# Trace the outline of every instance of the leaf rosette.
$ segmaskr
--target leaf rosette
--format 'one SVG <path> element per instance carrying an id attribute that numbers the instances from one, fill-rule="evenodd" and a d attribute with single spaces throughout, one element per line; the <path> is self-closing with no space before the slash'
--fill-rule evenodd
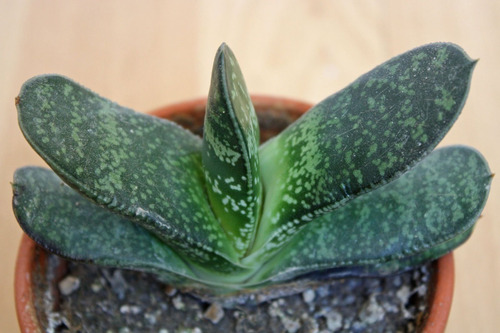
<path id="1" fill-rule="evenodd" d="M 205 116 L 204 137 L 200 138 L 169 121 L 136 112 L 105 99 L 67 78 L 57 75 L 38 76 L 24 83 L 17 101 L 20 127 L 28 141 L 53 170 L 31 166 L 19 169 L 14 175 L 14 212 L 21 226 L 30 237 L 49 250 L 70 259 L 104 265 L 152 272 L 169 283 L 222 293 L 280 283 L 317 270 L 334 270 L 341 275 L 385 274 L 417 265 L 437 258 L 457 247 L 469 237 L 487 199 L 491 178 L 487 163 L 477 150 L 461 145 L 433 150 L 456 120 L 465 103 L 475 63 L 458 46 L 447 43 L 436 43 L 420 47 L 393 58 L 362 76 L 345 88 L 323 100 L 277 136 L 260 146 L 257 118 L 240 69 L 232 51 L 223 43 L 215 58 Z"/>

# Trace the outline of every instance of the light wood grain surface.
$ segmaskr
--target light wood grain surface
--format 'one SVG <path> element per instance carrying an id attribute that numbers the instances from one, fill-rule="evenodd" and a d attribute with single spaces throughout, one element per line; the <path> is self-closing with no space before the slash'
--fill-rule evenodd
<path id="1" fill-rule="evenodd" d="M 239 58 L 250 92 L 280 95 L 315 102 L 340 89 L 361 74 L 390 57 L 422 44 L 435 41 L 451 41 L 459 44 L 474 58 L 481 58 L 474 74 L 470 95 L 462 115 L 442 144 L 462 143 L 476 147 L 488 158 L 492 172 L 500 170 L 500 157 L 497 146 L 500 138 L 500 37 L 500 2 L 487 0 L 421 1 L 294 1 L 286 0 L 240 1 L 192 0 L 166 1 L 16 1 L 0 0 L 0 322 L 0 332 L 17 332 L 12 286 L 15 257 L 21 232 L 11 211 L 11 192 L 9 183 L 16 168 L 27 164 L 44 165 L 24 140 L 17 126 L 14 100 L 22 83 L 32 76 L 43 73 L 58 73 L 66 75 L 121 104 L 143 112 L 168 103 L 206 95 L 214 53 L 221 42 L 227 42 Z M 456 252 L 456 289 L 447 332 L 498 332 L 500 325 L 500 234 L 499 185 L 494 181 L 489 200 L 472 238 Z"/>

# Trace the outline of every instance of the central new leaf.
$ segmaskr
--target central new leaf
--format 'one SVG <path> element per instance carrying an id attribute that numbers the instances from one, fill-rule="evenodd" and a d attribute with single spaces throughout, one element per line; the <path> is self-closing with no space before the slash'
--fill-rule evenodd
<path id="1" fill-rule="evenodd" d="M 259 176 L 259 162 L 258 155 L 259 133 L 258 121 L 238 64 L 231 50 L 224 43 L 218 50 L 214 63 L 210 90 L 205 119 L 202 158 L 210 201 L 212 208 L 224 229 L 233 241 L 236 250 L 243 255 L 248 248 L 254 236 L 260 211 L 262 192 L 262 188 Z"/>

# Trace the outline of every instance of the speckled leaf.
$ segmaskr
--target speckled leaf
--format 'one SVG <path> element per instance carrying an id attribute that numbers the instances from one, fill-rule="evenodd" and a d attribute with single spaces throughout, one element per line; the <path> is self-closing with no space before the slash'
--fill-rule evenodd
<path id="1" fill-rule="evenodd" d="M 382 271 L 404 267 L 409 264 L 435 258 L 451 250 L 465 240 L 480 214 L 488 196 L 491 176 L 487 163 L 479 153 L 471 148 L 460 146 L 454 146 L 437 150 L 421 162 L 417 166 L 394 181 L 369 193 L 363 195 L 351 201 L 342 207 L 313 221 L 300 231 L 262 271 L 271 270 L 269 276 L 299 274 L 320 269 L 365 266 L 365 273 L 378 269 Z"/>
<path id="2" fill-rule="evenodd" d="M 283 244 L 305 224 L 317 217 L 340 206 L 359 195 L 387 183 L 411 167 L 436 146 L 454 122 L 462 108 L 468 91 L 471 74 L 475 64 L 459 47 L 451 44 L 439 43 L 420 47 L 396 57 L 368 72 L 346 88 L 322 101 L 286 130 L 262 147 L 260 151 L 262 176 L 266 196 L 261 224 L 255 247 L 278 247 Z"/>
<path id="3" fill-rule="evenodd" d="M 236 260 L 236 254 L 229 240 L 212 213 L 205 193 L 203 172 L 201 166 L 202 140 L 173 123 L 127 109 L 99 96 L 68 79 L 60 76 L 52 75 L 35 77 L 24 84 L 18 99 L 19 122 L 24 135 L 32 146 L 64 181 L 92 200 L 116 213 L 129 217 L 154 234 L 173 248 L 200 262 L 216 266 L 220 265 L 220 269 L 231 271 L 233 266 L 227 262 Z"/>
<path id="4" fill-rule="evenodd" d="M 155 236 L 127 218 L 118 215 L 92 202 L 68 186 L 52 171 L 37 167 L 26 167 L 17 170 L 14 176 L 13 188 L 14 192 L 13 203 L 14 212 L 23 230 L 40 245 L 52 252 L 69 259 L 105 266 L 138 270 L 153 273 L 166 282 L 181 286 L 202 289 L 211 285 L 210 290 L 231 290 L 230 284 L 235 280 L 241 279 L 249 271 L 235 268 L 234 273 L 224 276 L 215 268 L 209 265 L 201 268 L 195 263 L 177 253 Z"/>
<path id="5" fill-rule="evenodd" d="M 187 278 L 196 278 L 184 261 L 167 246 L 156 237 L 128 219 L 112 213 L 108 210 L 93 203 L 63 183 L 55 173 L 46 169 L 35 167 L 26 167 L 17 170 L 14 176 L 13 188 L 14 192 L 13 203 L 14 212 L 23 230 L 39 244 L 54 253 L 70 259 L 102 265 L 155 272 L 165 270 L 178 282 Z"/>
<path id="6" fill-rule="evenodd" d="M 240 254 L 244 254 L 254 236 L 261 205 L 262 187 L 260 180 L 258 155 L 259 133 L 257 118 L 240 69 L 232 51 L 224 43 L 217 52 L 214 63 L 212 77 L 205 118 L 202 158 L 211 206 L 226 232 L 230 235 L 235 247 Z"/>

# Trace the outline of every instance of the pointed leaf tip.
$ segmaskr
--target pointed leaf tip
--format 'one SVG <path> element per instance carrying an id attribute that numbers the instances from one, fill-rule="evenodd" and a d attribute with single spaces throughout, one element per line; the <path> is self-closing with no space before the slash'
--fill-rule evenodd
<path id="1" fill-rule="evenodd" d="M 256 115 L 245 84 L 244 79 L 234 54 L 224 43 L 216 55 L 213 68 L 212 78 L 205 118 L 202 158 L 207 184 L 207 189 L 212 207 L 222 226 L 233 241 L 234 246 L 241 255 L 247 250 L 253 238 L 261 206 L 262 188 L 260 180 L 258 151 L 259 129 Z"/>

